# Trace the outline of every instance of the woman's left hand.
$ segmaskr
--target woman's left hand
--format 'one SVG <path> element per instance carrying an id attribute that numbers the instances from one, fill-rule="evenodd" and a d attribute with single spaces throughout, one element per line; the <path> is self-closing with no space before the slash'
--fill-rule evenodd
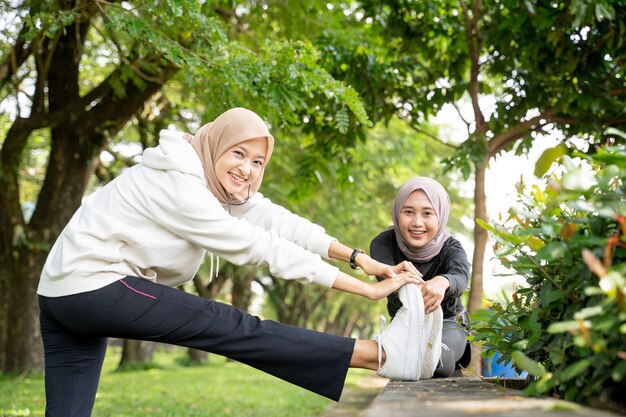
<path id="1" fill-rule="evenodd" d="M 444 298 L 446 290 L 448 289 L 450 285 L 449 281 L 446 277 L 439 275 L 425 282 L 422 288 L 422 292 L 424 303 L 425 311 L 427 314 L 432 312 L 440 306 Z"/>

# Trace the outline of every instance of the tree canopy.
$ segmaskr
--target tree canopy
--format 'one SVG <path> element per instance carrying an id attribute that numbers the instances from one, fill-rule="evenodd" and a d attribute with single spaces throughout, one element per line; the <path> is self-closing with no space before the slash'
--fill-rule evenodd
<path id="1" fill-rule="evenodd" d="M 150 2 L 76 1 L 55 2 L 25 1 L 2 5 L 4 46 L 0 60 L 0 99 L 3 105 L 0 169 L 0 232 L 2 243 L 0 253 L 0 317 L 2 321 L 0 369 L 19 370 L 42 362 L 40 349 L 27 349 L 26 346 L 38 346 L 37 309 L 34 296 L 39 274 L 48 249 L 80 203 L 89 179 L 101 166 L 100 154 L 116 137 L 132 135 L 145 142 L 164 124 L 175 123 L 191 131 L 228 107 L 243 105 L 254 110 L 279 130 L 302 125 L 305 115 L 320 149 L 339 149 L 354 142 L 355 129 L 371 123 L 354 89 L 333 78 L 319 63 L 319 54 L 310 42 L 277 37 L 254 44 L 237 30 L 237 20 L 245 9 L 227 2 L 181 1 Z M 36 176 L 25 163 L 36 158 L 46 159 L 43 176 Z M 22 193 L 23 179 L 33 180 L 27 194 Z M 25 212 L 21 205 L 28 194 L 31 209 Z"/>

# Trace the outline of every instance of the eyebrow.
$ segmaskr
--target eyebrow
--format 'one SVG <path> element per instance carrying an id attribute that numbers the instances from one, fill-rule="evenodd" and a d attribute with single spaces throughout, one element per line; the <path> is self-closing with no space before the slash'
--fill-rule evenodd
<path id="1" fill-rule="evenodd" d="M 410 209 L 414 210 L 418 209 L 427 210 L 435 210 L 434 207 L 431 206 L 415 207 L 411 205 L 405 205 L 400 209 Z"/>
<path id="2" fill-rule="evenodd" d="M 245 146 L 241 145 L 235 145 L 235 148 L 241 150 L 246 151 L 244 152 L 249 153 L 249 151 Z M 255 158 L 265 159 L 265 155 L 258 154 Z"/>

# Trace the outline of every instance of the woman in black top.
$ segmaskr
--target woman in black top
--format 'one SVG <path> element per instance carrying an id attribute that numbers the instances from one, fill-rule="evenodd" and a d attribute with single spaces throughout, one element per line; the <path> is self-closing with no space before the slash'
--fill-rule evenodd
<path id="1" fill-rule="evenodd" d="M 460 299 L 461 294 L 468 288 L 470 266 L 466 254 L 459 241 L 449 235 L 445 228 L 449 216 L 450 202 L 447 192 L 437 181 L 424 177 L 415 177 L 404 183 L 398 192 L 392 213 L 394 226 L 384 230 L 371 242 L 370 253 L 373 258 L 383 263 L 394 265 L 407 260 L 414 264 L 424 281 L 421 285 L 426 314 L 441 306 L 444 314 L 441 363 L 435 373 L 436 377 L 447 377 L 460 367 L 467 367 L 471 355 L 467 339 L 466 327 L 469 321 Z M 401 305 L 397 292 L 388 296 L 388 311 L 393 318 Z"/>

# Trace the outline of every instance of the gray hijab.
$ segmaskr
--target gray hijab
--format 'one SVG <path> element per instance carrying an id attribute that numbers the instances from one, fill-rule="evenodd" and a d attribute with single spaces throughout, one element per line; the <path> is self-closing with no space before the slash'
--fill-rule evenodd
<path id="1" fill-rule="evenodd" d="M 395 235 L 400 249 L 409 260 L 420 262 L 426 262 L 438 255 L 446 241 L 450 236 L 445 229 L 448 220 L 450 209 L 450 199 L 448 194 L 441 184 L 435 180 L 427 177 L 415 177 L 406 181 L 400 188 L 397 194 L 394 206 L 392 213 L 394 226 Z M 422 190 L 429 199 L 438 217 L 438 231 L 432 240 L 422 247 L 415 249 L 408 246 L 401 233 L 398 227 L 398 219 L 403 206 L 410 195 L 410 194 L 417 190 Z"/>

